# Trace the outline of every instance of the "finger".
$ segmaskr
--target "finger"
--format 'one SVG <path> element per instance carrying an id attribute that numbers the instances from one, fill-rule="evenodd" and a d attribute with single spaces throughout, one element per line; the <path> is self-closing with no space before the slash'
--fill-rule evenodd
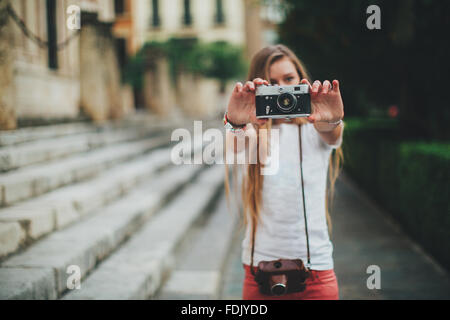
<path id="1" fill-rule="evenodd" d="M 310 91 L 312 90 L 312 86 L 311 85 L 307 79 L 302 79 L 300 83 L 303 84 L 307 84 L 309 88 L 309 92 Z"/>
<path id="2" fill-rule="evenodd" d="M 321 121 L 321 118 L 319 114 L 315 113 L 311 114 L 311 115 L 307 117 L 307 120 L 312 123 L 316 122 Z"/>
<path id="3" fill-rule="evenodd" d="M 247 92 L 251 92 L 255 90 L 255 86 L 253 82 L 249 81 L 248 80 L 244 86 L 243 90 Z"/>
<path id="4" fill-rule="evenodd" d="M 314 82 L 312 86 L 312 90 L 311 90 L 314 95 L 318 94 L 320 92 L 321 88 L 321 82 L 317 80 L 315 81 Z"/>
<path id="5" fill-rule="evenodd" d="M 327 80 L 326 79 L 323 83 L 322 89 L 322 93 L 325 94 L 327 94 L 330 89 L 331 85 L 331 83 Z"/>
<path id="6" fill-rule="evenodd" d="M 339 88 L 339 81 L 337 80 L 333 80 L 333 91 L 337 93 L 337 91 L 338 93 L 340 89 Z"/>
<path id="7" fill-rule="evenodd" d="M 234 88 L 233 92 L 241 92 L 242 90 L 243 84 L 241 82 L 237 82 Z"/>
<path id="8" fill-rule="evenodd" d="M 267 119 L 257 119 L 257 121 L 258 125 L 262 126 L 263 125 L 269 120 Z"/>
<path id="9" fill-rule="evenodd" d="M 309 81 L 307 80 L 309 79 L 304 78 L 299 82 L 302 84 L 306 84 L 310 85 Z"/>
<path id="10" fill-rule="evenodd" d="M 318 93 L 319 90 L 321 86 L 321 82 L 317 80 L 315 81 L 314 82 L 312 86 L 312 90 L 314 93 Z"/>
<path id="11" fill-rule="evenodd" d="M 267 83 L 268 85 L 268 82 L 260 78 L 257 78 L 253 80 L 253 82 L 256 88 L 256 86 L 262 85 Z"/>

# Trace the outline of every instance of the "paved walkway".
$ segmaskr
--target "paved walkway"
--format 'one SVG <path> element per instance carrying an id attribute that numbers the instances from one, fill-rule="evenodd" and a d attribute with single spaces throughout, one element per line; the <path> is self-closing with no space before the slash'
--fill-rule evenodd
<path id="1" fill-rule="evenodd" d="M 450 281 L 449 274 L 444 270 L 413 241 L 402 230 L 387 213 L 379 209 L 344 173 L 337 181 L 334 208 L 332 213 L 333 229 L 332 239 L 334 247 L 334 253 L 335 271 L 338 279 L 340 294 L 340 299 L 450 299 Z M 240 259 L 242 233 L 238 233 L 225 272 L 221 299 L 241 299 L 243 271 Z M 373 264 L 380 268 L 381 289 L 368 289 L 367 282 L 373 271 L 369 274 L 366 269 Z"/>

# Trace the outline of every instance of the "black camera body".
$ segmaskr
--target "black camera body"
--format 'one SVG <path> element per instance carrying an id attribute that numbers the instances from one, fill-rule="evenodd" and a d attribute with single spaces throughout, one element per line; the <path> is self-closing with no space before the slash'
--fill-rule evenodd
<path id="1" fill-rule="evenodd" d="M 307 84 L 299 84 L 301 85 L 279 86 L 267 86 L 263 85 L 257 87 L 255 95 L 256 113 L 256 118 L 285 118 L 308 117 L 311 113 L 311 105 L 309 87 Z"/>

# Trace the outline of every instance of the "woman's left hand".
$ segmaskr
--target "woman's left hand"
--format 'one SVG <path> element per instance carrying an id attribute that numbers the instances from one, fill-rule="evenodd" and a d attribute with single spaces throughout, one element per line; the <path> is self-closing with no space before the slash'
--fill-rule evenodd
<path id="1" fill-rule="evenodd" d="M 339 84 L 338 80 L 333 80 L 331 89 L 331 84 L 327 79 L 322 83 L 317 80 L 311 85 L 307 79 L 302 79 L 301 84 L 308 84 L 310 88 L 310 92 L 312 108 L 313 113 L 306 119 L 311 123 L 320 122 L 336 123 L 344 118 L 344 108 L 339 88 Z"/>

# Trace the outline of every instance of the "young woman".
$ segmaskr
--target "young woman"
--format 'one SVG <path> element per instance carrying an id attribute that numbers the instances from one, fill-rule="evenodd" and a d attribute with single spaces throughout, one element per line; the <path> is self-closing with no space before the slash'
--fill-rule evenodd
<path id="1" fill-rule="evenodd" d="M 338 286 L 332 258 L 333 247 L 329 235 L 331 224 L 328 213 L 327 198 L 332 193 L 342 155 L 341 146 L 343 131 L 343 104 L 337 80 L 320 82 L 315 80 L 311 85 L 306 69 L 293 52 L 283 45 L 265 47 L 253 57 L 246 84 L 237 83 L 232 92 L 224 119 L 233 128 L 227 131 L 227 147 L 235 145 L 231 152 L 240 153 L 239 144 L 231 144 L 231 140 L 243 138 L 237 132 L 256 136 L 259 142 L 259 129 L 279 129 L 279 168 L 275 174 L 263 175 L 260 160 L 255 164 L 246 163 L 242 183 L 242 195 L 246 232 L 243 244 L 242 260 L 245 271 L 245 277 L 243 287 L 243 299 L 339 299 Z M 296 118 L 289 121 L 282 119 L 256 119 L 255 92 L 257 85 L 270 85 L 288 85 L 307 84 L 310 88 L 312 114 L 306 118 Z M 305 211 L 309 239 L 310 263 L 310 276 L 306 281 L 306 289 L 302 292 L 289 293 L 281 296 L 266 295 L 259 292 L 258 286 L 250 267 L 256 272 L 259 261 L 272 261 L 280 259 L 301 259 L 306 265 L 307 259 L 307 249 L 304 214 Z M 299 130 L 301 130 L 303 176 L 305 203 L 303 204 L 300 162 Z M 227 166 L 226 183 L 227 197 L 229 193 L 228 172 Z M 329 175 L 330 189 L 328 193 L 327 171 Z M 254 252 L 252 256 L 252 242 L 254 246 Z"/>

